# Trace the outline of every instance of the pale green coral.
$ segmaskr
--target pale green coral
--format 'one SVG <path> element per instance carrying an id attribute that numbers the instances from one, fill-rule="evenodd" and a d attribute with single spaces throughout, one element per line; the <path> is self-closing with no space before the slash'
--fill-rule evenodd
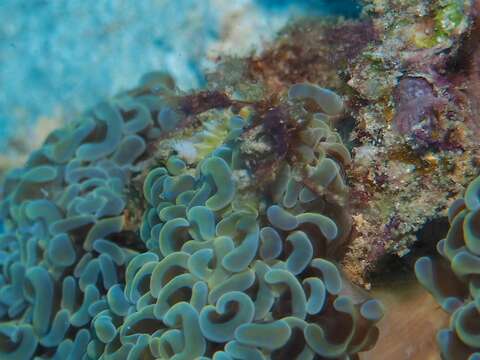
<path id="1" fill-rule="evenodd" d="M 338 270 L 333 263 L 323 258 L 339 236 L 337 225 L 329 216 L 322 213 L 326 200 L 323 193 L 343 194 L 346 187 L 339 168 L 350 161 L 350 156 L 337 134 L 330 129 L 320 114 L 315 116 L 304 113 L 304 128 L 301 132 L 302 143 L 296 149 L 308 166 L 284 165 L 270 191 L 262 192 L 240 187 L 233 171 L 250 171 L 242 160 L 242 142 L 241 131 L 234 137 L 229 137 L 191 170 L 184 164 L 171 170 L 172 157 L 166 161 L 166 166 L 152 170 L 146 178 L 144 190 L 151 207 L 145 214 L 141 234 L 150 252 L 137 257 L 150 256 L 154 261 L 135 266 L 134 283 L 127 282 L 126 289 L 135 288 L 137 307 L 152 309 L 151 321 L 164 318 L 178 307 L 193 315 L 187 324 L 185 318 L 173 329 L 167 320 L 158 332 L 150 332 L 147 341 L 154 356 L 152 344 L 158 344 L 158 350 L 163 356 L 189 353 L 216 358 L 275 358 L 284 353 L 312 360 L 316 354 L 327 357 L 349 356 L 370 346 L 379 334 L 374 325 L 382 316 L 382 307 L 375 301 L 355 304 L 347 297 L 339 295 L 344 285 Z M 314 319 L 325 311 L 351 319 L 350 324 L 344 323 L 346 334 L 333 343 L 329 334 L 332 330 Z M 171 197 L 170 184 L 178 184 L 188 174 L 194 174 L 186 187 Z M 248 206 L 234 206 L 247 193 L 253 199 Z M 304 345 L 293 354 L 291 346 L 295 341 Z M 131 342 L 120 337 L 120 350 Z M 365 333 L 356 325 L 364 322 L 368 329 Z M 302 183 L 304 175 L 310 182 L 311 190 Z M 149 279 L 150 287 L 138 288 Z M 186 343 L 187 336 L 195 343 Z M 328 93 L 338 103 L 336 95 Z M 230 131 L 242 128 L 230 126 Z M 321 165 L 327 161 L 331 167 Z M 105 348 L 105 355 L 111 351 Z"/>
<path id="2" fill-rule="evenodd" d="M 329 127 L 326 115 L 314 115 L 303 109 L 302 99 L 309 96 L 333 116 L 344 108 L 340 97 L 328 90 L 307 83 L 294 87 L 285 103 L 287 119 L 297 126 L 296 142 L 289 150 L 297 161 L 286 161 L 266 179 L 259 179 L 252 164 L 264 153 L 250 150 L 265 141 L 265 148 L 274 149 L 277 141 L 287 140 L 266 137 L 262 114 L 251 115 L 255 109 L 244 107 L 237 111 L 230 107 L 203 111 L 192 121 L 182 123 L 188 116 L 179 109 L 174 85 L 164 73 L 145 76 L 139 88 L 103 102 L 67 127 L 51 134 L 43 147 L 31 156 L 24 169 L 14 171 L 7 177 L 4 200 L 1 207 L 8 228 L 0 243 L 0 312 L 5 320 L 0 325 L 0 357 L 7 359 L 28 358 L 131 359 L 156 358 L 189 359 L 276 359 L 286 354 L 304 359 L 344 357 L 348 359 L 373 346 L 378 336 L 377 324 L 383 313 L 381 305 L 373 300 L 355 301 L 342 293 L 345 284 L 336 265 L 332 261 L 334 251 L 349 230 L 349 223 L 342 223 L 342 197 L 347 192 L 341 169 L 351 160 L 337 133 Z M 147 166 L 151 167 L 143 182 L 143 195 L 147 203 L 138 237 L 131 229 L 127 210 L 127 184 Z M 333 318 L 342 331 L 338 333 L 330 324 Z M 157 145 L 152 155 L 152 144 Z"/>
<path id="3" fill-rule="evenodd" d="M 440 330 L 437 335 L 437 340 L 444 359 L 475 359 L 478 355 L 478 350 L 480 346 L 480 338 L 478 334 L 478 326 L 480 319 L 478 306 L 480 301 L 479 273 L 480 263 L 480 177 L 476 177 L 466 189 L 464 198 L 456 200 L 449 209 L 450 229 L 445 239 L 438 242 L 437 249 L 442 259 L 423 257 L 415 263 L 415 271 L 419 281 L 435 298 L 444 310 L 452 314 L 449 328 Z"/>

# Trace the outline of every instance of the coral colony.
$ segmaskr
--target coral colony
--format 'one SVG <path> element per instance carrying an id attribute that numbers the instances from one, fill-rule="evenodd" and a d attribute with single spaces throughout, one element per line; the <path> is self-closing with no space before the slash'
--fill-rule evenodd
<path id="1" fill-rule="evenodd" d="M 480 177 L 477 177 L 467 188 L 464 197 L 456 200 L 449 209 L 448 216 L 450 227 L 446 238 L 438 242 L 437 250 L 441 257 L 446 259 L 448 266 L 439 260 L 423 257 L 418 260 L 415 265 L 415 271 L 418 279 L 423 286 L 428 289 L 445 311 L 452 314 L 449 328 L 439 331 L 437 337 L 442 353 L 449 359 L 460 359 L 467 358 L 471 360 L 480 359 L 478 325 L 480 321 L 479 309 L 480 305 L 480 285 L 478 276 L 480 269 Z"/>
<path id="2" fill-rule="evenodd" d="M 451 320 L 437 335 L 437 356 L 449 360 L 480 360 L 480 218 L 479 75 L 480 2 L 450 0 L 412 1 L 364 0 L 364 19 L 323 21 L 304 20 L 284 30 L 263 53 L 242 59 L 224 58 L 209 76 L 207 88 L 183 94 L 169 75 L 158 71 L 144 75 L 137 87 L 101 102 L 47 137 L 42 147 L 32 152 L 24 166 L 5 174 L 0 211 L 4 228 L 0 238 L 0 359 L 183 359 L 187 360 L 288 359 L 361 359 L 360 353 L 373 350 L 381 335 L 384 306 L 369 293 L 375 274 L 389 273 L 385 258 L 411 259 L 418 282 L 430 292 Z M 425 240 L 418 232 L 444 217 L 445 233 Z M 437 251 L 421 257 L 415 250 L 423 246 Z"/>
<path id="3" fill-rule="evenodd" d="M 177 359 L 280 359 L 287 353 L 294 358 L 350 358 L 374 345 L 379 333 L 375 325 L 383 316 L 382 304 L 370 299 L 355 300 L 345 292 L 344 281 L 335 263 L 329 260 L 350 231 L 342 207 L 346 191 L 341 169 L 350 162 L 350 155 L 338 134 L 328 126 L 329 118 L 344 110 L 341 98 L 331 91 L 306 83 L 293 85 L 279 107 L 265 111 L 212 93 L 190 100 L 194 108 L 185 106 L 183 97 L 176 94 L 171 80 L 163 74 L 147 74 L 138 88 L 101 103 L 68 126 L 53 132 L 38 151 L 31 155 L 25 167 L 7 175 L 2 211 L 8 229 L 2 240 L 2 283 L 0 303 L 4 321 L 0 329 L 5 341 L 1 348 L 1 359 L 53 358 L 106 359 L 172 358 Z M 145 203 L 138 237 L 129 228 L 130 211 L 141 211 L 128 203 L 128 184 L 146 161 L 142 191 Z M 310 113 L 303 106 L 305 100 L 312 100 L 324 113 Z M 267 166 L 275 171 L 263 179 L 255 179 L 257 170 Z M 270 116 L 279 122 L 279 134 L 269 131 Z M 154 161 L 148 160 L 153 142 L 157 145 Z"/>

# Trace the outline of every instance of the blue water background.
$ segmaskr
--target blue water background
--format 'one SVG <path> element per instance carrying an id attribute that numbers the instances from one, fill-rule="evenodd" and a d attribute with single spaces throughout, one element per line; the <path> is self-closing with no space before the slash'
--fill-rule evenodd
<path id="1" fill-rule="evenodd" d="M 7 143 L 5 138 L 17 129 L 19 121 L 33 123 L 41 116 L 48 117 L 75 113 L 91 105 L 99 98 L 110 95 L 135 83 L 142 73 L 156 69 L 165 69 L 173 74 L 182 89 L 198 88 L 203 82 L 202 69 L 206 62 L 206 50 L 212 42 L 219 41 L 222 21 L 222 10 L 229 7 L 260 8 L 251 16 L 264 17 L 266 22 L 287 21 L 290 14 L 341 14 L 352 17 L 358 14 L 360 8 L 351 0 L 178 0 L 107 1 L 88 0 L 1 0 L 0 5 L 0 82 L 2 86 L 2 95 L 0 99 L 0 152 Z"/>

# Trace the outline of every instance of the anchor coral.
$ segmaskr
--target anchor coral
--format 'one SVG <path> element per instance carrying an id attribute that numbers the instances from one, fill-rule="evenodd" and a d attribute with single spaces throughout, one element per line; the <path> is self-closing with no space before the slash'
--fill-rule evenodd
<path id="1" fill-rule="evenodd" d="M 32 358 L 124 359 L 157 358 L 194 359 L 282 359 L 286 353 L 301 358 L 356 358 L 357 353 L 372 348 L 379 334 L 375 325 L 384 313 L 379 301 L 348 296 L 348 286 L 335 263 L 336 252 L 351 230 L 344 204 L 348 189 L 342 172 L 351 157 L 337 133 L 328 126 L 328 117 L 343 111 L 342 99 L 331 91 L 306 83 L 293 86 L 276 113 L 255 104 L 237 104 L 218 93 L 180 95 L 168 75 L 149 74 L 143 78 L 138 88 L 101 103 L 64 128 L 53 132 L 22 168 L 8 174 L 1 207 L 6 229 L 2 237 L 0 307 L 2 316 L 0 356 L 5 359 Z M 131 182 L 141 176 L 146 209 L 132 207 Z M 284 161 L 261 159 L 266 149 L 278 149 Z M 309 98 L 325 113 L 310 114 L 305 103 Z M 274 121 L 283 122 L 286 131 L 269 132 Z M 272 176 L 257 182 L 264 168 L 272 169 Z M 141 226 L 135 224 L 135 211 L 144 211 Z"/>
<path id="2" fill-rule="evenodd" d="M 440 330 L 436 336 L 442 353 L 445 359 L 475 359 L 480 355 L 478 351 L 480 344 L 478 337 L 477 325 L 480 320 L 478 307 L 480 296 L 478 280 L 478 270 L 480 263 L 480 231 L 479 227 L 480 213 L 480 177 L 476 177 L 466 189 L 464 197 L 457 200 L 450 207 L 448 216 L 450 224 L 450 229 L 446 237 L 438 243 L 437 249 L 442 259 L 423 257 L 418 260 L 415 266 L 415 272 L 420 283 L 430 292 L 445 311 L 452 314 L 449 328 Z"/>
<path id="3" fill-rule="evenodd" d="M 132 234 L 125 230 L 125 187 L 147 150 L 147 142 L 165 135 L 175 124 L 175 116 L 169 116 L 165 124 L 165 112 L 174 113 L 164 100 L 174 94 L 174 89 L 167 76 L 154 84 L 145 76 L 137 90 L 144 94 L 124 93 L 111 100 L 102 102 L 76 120 L 50 134 L 42 147 L 31 155 L 24 168 L 13 171 L 6 176 L 1 212 L 5 223 L 5 231 L 0 242 L 2 247 L 0 305 L 3 320 L 0 326 L 4 344 L 0 351 L 3 359 L 26 359 L 36 356 L 52 358 L 82 357 L 91 338 L 89 327 L 92 319 L 107 306 L 107 292 L 115 288 L 123 276 L 124 268 L 138 251 L 138 245 L 130 242 Z"/>

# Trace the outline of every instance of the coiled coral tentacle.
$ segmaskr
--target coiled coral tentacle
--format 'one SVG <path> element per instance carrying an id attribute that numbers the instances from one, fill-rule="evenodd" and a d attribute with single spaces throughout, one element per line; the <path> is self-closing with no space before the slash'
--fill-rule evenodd
<path id="1" fill-rule="evenodd" d="M 334 343 L 329 341 L 324 330 L 321 326 L 314 324 L 308 324 L 304 331 L 305 338 L 309 346 L 319 355 L 331 358 L 332 357 L 336 357 L 346 352 L 349 344 L 354 334 L 354 329 L 352 325 L 355 321 L 355 315 L 352 301 L 348 298 L 344 297 L 340 297 L 335 300 L 333 305 L 336 311 L 343 313 L 350 318 L 344 328 L 342 328 L 342 336 Z"/>
<path id="2" fill-rule="evenodd" d="M 305 83 L 297 84 L 290 87 L 288 94 L 289 99 L 304 98 L 309 98 L 315 101 L 327 115 L 335 115 L 339 113 L 343 110 L 343 101 L 337 94 L 332 91 L 318 86 L 313 84 Z"/>
<path id="3" fill-rule="evenodd" d="M 202 309 L 199 320 L 202 333 L 208 340 L 216 342 L 226 342 L 233 339 L 236 329 L 242 324 L 248 323 L 252 321 L 254 316 L 254 305 L 251 299 L 246 295 L 240 292 L 233 291 L 221 296 L 218 300 L 215 306 L 209 305 Z"/>
<path id="4" fill-rule="evenodd" d="M 167 325 L 171 326 L 175 325 L 180 320 L 180 327 L 183 331 L 184 347 L 181 351 L 171 357 L 178 360 L 185 359 L 185 360 L 204 355 L 206 343 L 201 333 L 198 317 L 198 314 L 192 306 L 184 302 L 180 302 L 172 307 L 165 315 L 164 321 Z"/>
<path id="5" fill-rule="evenodd" d="M 283 346 L 288 340 L 291 334 L 291 329 L 285 321 L 281 320 L 278 320 L 273 322 L 260 324 L 257 323 L 253 324 L 244 324 L 238 327 L 235 333 L 235 337 L 239 343 L 262 349 L 274 350 Z"/>
<path id="6" fill-rule="evenodd" d="M 293 250 L 286 262 L 288 270 L 295 275 L 300 274 L 307 266 L 310 262 L 312 258 L 313 254 L 313 248 L 311 244 L 311 241 L 305 233 L 300 231 L 297 231 L 292 233 L 288 236 L 286 240 L 292 244 Z"/>
<path id="7" fill-rule="evenodd" d="M 94 116 L 101 122 L 105 123 L 107 130 L 105 137 L 101 143 L 88 143 L 79 146 L 76 152 L 77 157 L 81 160 L 92 161 L 97 160 L 112 153 L 121 140 L 122 136 L 121 134 L 122 130 L 122 119 L 117 109 L 108 102 L 103 102 L 94 109 Z"/>
<path id="8" fill-rule="evenodd" d="M 53 282 L 49 273 L 44 268 L 36 266 L 29 269 L 26 273 L 26 281 L 25 296 L 33 305 L 33 315 L 32 324 L 35 331 L 42 335 L 46 333 L 49 327 L 51 314 L 52 314 L 52 304 L 54 291 Z"/>
<path id="9" fill-rule="evenodd" d="M 223 257 L 222 264 L 226 270 L 233 272 L 239 272 L 245 270 L 254 258 L 257 252 L 259 240 L 259 228 L 256 220 L 251 217 L 244 217 L 239 219 L 236 226 L 239 231 L 245 234 L 239 245 Z"/>
<path id="10" fill-rule="evenodd" d="M 225 347 L 226 353 L 230 355 L 231 357 L 240 359 L 245 360 L 249 359 L 256 360 L 265 360 L 266 358 L 262 352 L 254 347 L 246 346 L 237 341 L 229 341 Z"/>
<path id="11" fill-rule="evenodd" d="M 0 357 L 7 360 L 26 359 L 30 359 L 35 352 L 37 341 L 32 327 L 28 325 L 22 325 L 18 326 L 6 324 L 2 324 L 0 327 L 0 335 L 5 341 L 1 343 L 9 343 L 13 345 L 12 347 L 6 347 L 2 346 L 0 349 Z"/>
<path id="12" fill-rule="evenodd" d="M 327 293 L 325 285 L 322 280 L 315 277 L 308 277 L 303 282 L 304 285 L 308 285 L 310 296 L 308 299 L 306 306 L 307 310 L 307 313 L 312 315 L 320 312 L 323 308 L 325 304 L 327 297 Z"/>
<path id="13" fill-rule="evenodd" d="M 284 292 L 288 292 L 291 298 L 292 315 L 303 320 L 306 316 L 306 297 L 303 289 L 297 279 L 293 274 L 286 270 L 273 269 L 265 275 L 265 280 L 268 284 L 272 285 L 276 285 L 280 294 Z"/>
<path id="14" fill-rule="evenodd" d="M 206 201 L 206 206 L 215 211 L 217 211 L 228 205 L 233 199 L 235 195 L 235 187 L 230 168 L 226 162 L 219 157 L 210 157 L 203 163 L 201 168 L 204 175 L 212 177 L 216 187 L 216 193 Z"/>

